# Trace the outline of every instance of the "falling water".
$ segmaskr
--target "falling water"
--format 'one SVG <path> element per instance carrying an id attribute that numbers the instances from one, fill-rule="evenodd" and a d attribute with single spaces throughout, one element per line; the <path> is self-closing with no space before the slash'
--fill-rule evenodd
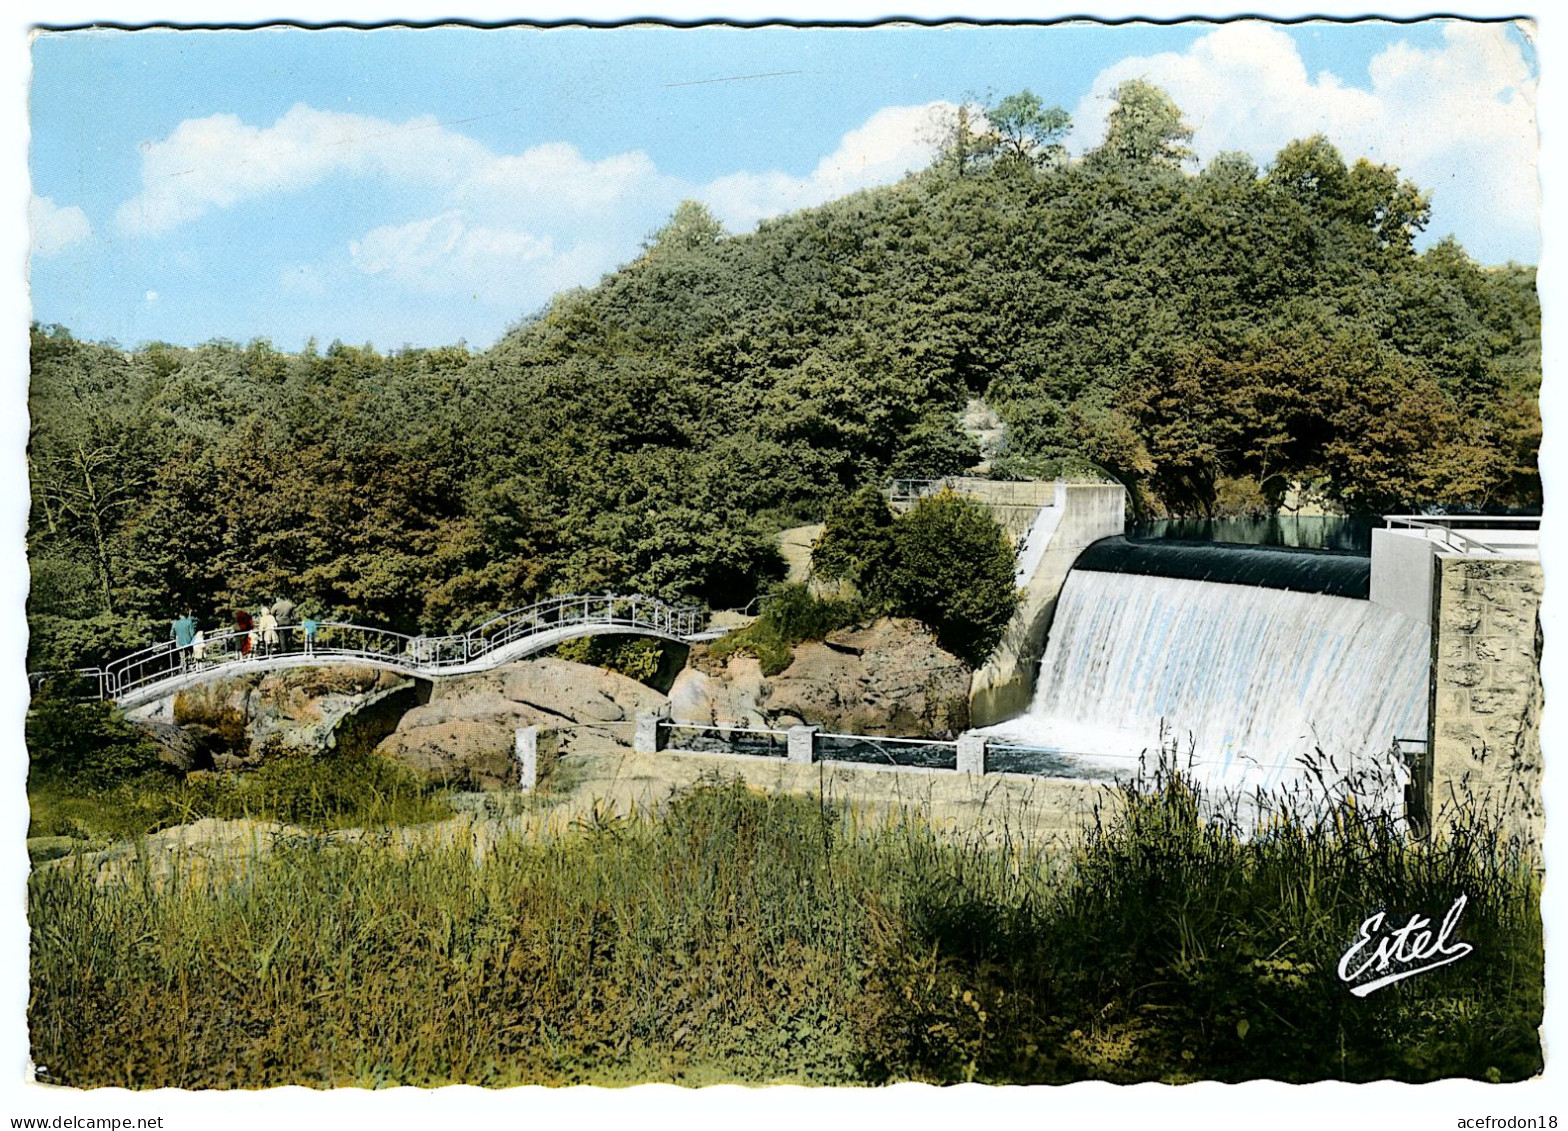
<path id="1" fill-rule="evenodd" d="M 1393 738 L 1423 736 L 1427 725 L 1428 627 L 1366 600 L 1261 587 L 1077 569 L 1070 573 L 1059 600 L 1029 714 L 989 729 L 993 741 L 1055 750 L 1083 776 L 1106 776 L 1135 770 L 1139 754 L 1159 747 L 1162 726 L 1203 780 L 1229 788 L 1272 787 L 1294 779 L 1304 770 L 1300 758 L 1320 750 L 1343 769 L 1385 759 Z"/>

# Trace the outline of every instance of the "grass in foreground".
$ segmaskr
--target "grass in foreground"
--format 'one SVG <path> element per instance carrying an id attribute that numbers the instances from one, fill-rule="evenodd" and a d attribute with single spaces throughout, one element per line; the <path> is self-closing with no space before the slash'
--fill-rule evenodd
<path id="1" fill-rule="evenodd" d="M 244 773 L 201 773 L 181 778 L 155 769 L 113 782 L 92 782 L 76 777 L 35 771 L 27 784 L 30 808 L 29 841 L 48 838 L 34 859 L 66 854 L 77 847 L 92 848 L 207 817 L 276 821 L 316 829 L 398 826 L 442 819 L 453 812 L 439 791 L 391 760 L 372 754 L 280 757 Z"/>
<path id="2" fill-rule="evenodd" d="M 441 790 L 395 762 L 368 753 L 276 757 L 245 773 L 195 773 L 183 775 L 161 762 L 157 744 L 106 704 L 79 701 L 66 693 L 36 697 L 26 720 L 29 755 L 29 849 L 35 862 L 84 848 L 91 849 L 206 817 L 243 818 L 281 822 L 319 829 L 405 825 L 440 819 L 451 814 Z"/>
<path id="3" fill-rule="evenodd" d="M 852 1084 L 915 1080 L 1032 1083 L 1080 1080 L 1525 1078 L 1540 1071 L 1543 965 L 1537 877 L 1479 828 L 1435 844 L 1412 844 L 1383 824 L 1286 822 L 1249 841 L 1199 819 L 1195 794 L 1173 777 L 1149 795 L 1119 794 L 1071 860 L 939 840 L 917 822 L 858 827 L 849 812 L 715 782 L 673 800 L 661 818 L 596 818 L 557 838 L 512 839 L 478 861 L 467 846 L 394 850 L 313 840 L 255 859 L 236 879 L 100 885 L 65 861 L 30 880 L 32 1054 L 63 1084 L 198 1087 L 771 1081 Z M 1373 910 L 1441 912 L 1461 890 L 1470 901 L 1458 935 L 1476 947 L 1469 958 L 1358 1000 L 1337 980 L 1334 965 Z"/>

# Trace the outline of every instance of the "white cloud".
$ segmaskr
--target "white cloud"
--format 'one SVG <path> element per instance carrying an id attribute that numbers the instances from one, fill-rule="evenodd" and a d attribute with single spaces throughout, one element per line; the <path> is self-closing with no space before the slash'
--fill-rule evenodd
<path id="1" fill-rule="evenodd" d="M 952 103 L 936 102 L 927 105 L 887 107 L 876 112 L 864 125 L 843 135 L 837 148 L 819 161 L 811 173 L 798 177 L 778 171 L 736 173 L 713 180 L 700 191 L 700 196 L 732 230 L 746 230 L 763 218 L 815 205 L 867 187 L 894 182 L 910 171 L 929 165 L 939 146 L 939 120 L 957 109 Z"/>
<path id="2" fill-rule="evenodd" d="M 157 291 L 153 290 L 146 290 L 144 297 L 144 301 L 149 304 L 156 302 L 159 296 Z"/>
<path id="3" fill-rule="evenodd" d="M 446 129 L 427 116 L 399 124 L 363 115 L 323 111 L 299 103 L 268 127 L 248 126 L 232 113 L 182 121 L 167 138 L 143 145 L 142 191 L 118 209 L 116 220 L 123 233 L 155 236 L 216 208 L 227 208 L 247 199 L 307 188 L 334 174 L 392 177 L 405 182 L 440 185 L 463 179 L 492 158 L 483 145 Z"/>
<path id="4" fill-rule="evenodd" d="M 359 270 L 428 293 L 472 293 L 501 304 L 518 301 L 532 307 L 556 289 L 588 283 L 633 255 L 638 241 L 656 227 L 684 196 L 705 200 L 732 231 L 748 228 L 763 218 L 824 201 L 871 185 L 890 182 L 929 162 L 937 144 L 933 120 L 948 103 L 885 108 L 849 134 L 803 178 L 776 171 L 733 174 L 699 187 L 659 171 L 649 156 L 637 150 L 591 161 L 572 145 L 557 142 L 533 147 L 520 154 L 496 157 L 478 165 L 443 195 L 448 207 L 436 215 L 370 230 L 351 243 L 351 260 Z"/>
<path id="5" fill-rule="evenodd" d="M 551 239 L 522 231 L 471 226 L 464 214 L 453 210 L 431 218 L 401 225 L 377 227 L 349 245 L 354 264 L 370 275 L 385 275 L 416 286 L 441 289 L 441 275 L 456 274 L 465 279 L 475 266 L 493 269 L 502 263 L 526 263 L 553 255 Z"/>
<path id="6" fill-rule="evenodd" d="M 584 240 L 558 252 L 553 239 L 520 229 L 477 222 L 462 211 L 453 210 L 427 219 L 376 228 L 349 244 L 353 265 L 366 274 L 382 277 L 415 291 L 433 294 L 470 294 L 490 304 L 515 309 L 517 303 L 537 303 L 537 297 L 584 281 L 613 265 L 611 248 Z"/>
<path id="7" fill-rule="evenodd" d="M 42 257 L 54 255 L 88 239 L 91 234 L 91 226 L 84 212 L 76 206 L 58 206 L 49 197 L 31 196 L 29 211 L 33 255 Z"/>
<path id="8" fill-rule="evenodd" d="M 635 255 L 638 242 L 661 224 L 683 197 L 704 199 L 732 230 L 745 230 L 761 219 L 896 179 L 930 162 L 938 145 L 939 119 L 957 109 L 949 103 L 883 108 L 850 132 L 805 177 L 774 171 L 736 173 L 701 185 L 661 172 L 646 153 L 633 150 L 593 160 L 568 142 L 543 143 L 514 154 L 500 154 L 425 117 L 402 123 L 297 105 L 269 126 L 253 126 L 227 114 L 183 121 L 166 138 L 144 145 L 140 193 L 122 204 L 115 217 L 122 234 L 154 238 L 211 212 L 312 187 L 333 177 L 375 178 L 402 192 L 403 215 L 368 228 L 348 242 L 347 257 L 295 263 L 278 278 L 281 291 L 314 298 L 367 275 L 399 289 L 430 295 L 466 295 L 511 311 L 535 307 L 557 289 L 585 284 Z"/>
<path id="9" fill-rule="evenodd" d="M 560 141 L 533 147 L 518 155 L 496 157 L 477 169 L 451 195 L 458 204 L 516 212 L 521 204 L 528 214 L 595 214 L 623 205 L 628 199 L 676 191 L 682 186 L 675 180 L 659 173 L 650 157 L 638 150 L 615 155 L 596 161 L 587 160 L 575 146 Z"/>
<path id="10" fill-rule="evenodd" d="M 1370 61 L 1370 88 L 1357 87 L 1329 72 L 1309 76 L 1289 32 L 1267 24 L 1242 22 L 1223 25 L 1195 42 L 1186 52 L 1129 57 L 1102 71 L 1074 113 L 1073 150 L 1080 153 L 1103 138 L 1111 91 L 1125 79 L 1140 77 L 1167 89 L 1196 131 L 1194 146 L 1203 161 L 1224 150 L 1241 149 L 1265 166 L 1289 140 L 1323 132 L 1351 162 L 1360 156 L 1395 166 L 1433 194 L 1433 233 L 1460 231 L 1469 250 L 1483 260 L 1534 256 L 1538 238 L 1537 135 L 1535 117 L 1535 81 L 1522 51 L 1503 25 L 1446 22 L 1442 46 L 1422 50 L 1400 40 Z"/>
<path id="11" fill-rule="evenodd" d="M 531 280 L 563 287 L 586 282 L 632 253 L 637 240 L 691 188 L 660 173 L 647 155 L 637 150 L 592 160 L 564 141 L 539 145 L 514 155 L 498 154 L 426 117 L 399 124 L 363 115 L 322 111 L 301 103 L 267 127 L 250 126 L 231 114 L 185 120 L 163 139 L 143 147 L 142 192 L 120 206 L 116 218 L 122 233 L 146 237 L 167 233 L 214 210 L 238 206 L 250 200 L 307 189 L 331 177 L 378 178 L 407 193 L 408 205 L 434 198 L 440 211 L 425 218 L 376 226 L 350 242 L 349 258 L 357 270 L 423 293 L 478 293 L 498 296 Z M 323 267 L 300 263 L 284 272 L 279 285 L 291 293 L 320 296 L 325 290 Z"/>

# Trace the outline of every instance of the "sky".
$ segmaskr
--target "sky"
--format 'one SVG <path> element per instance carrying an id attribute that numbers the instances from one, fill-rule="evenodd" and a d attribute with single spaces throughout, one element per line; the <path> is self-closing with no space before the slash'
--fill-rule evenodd
<path id="1" fill-rule="evenodd" d="M 1200 163 L 1224 150 L 1245 150 L 1263 168 L 1287 141 L 1322 131 L 1346 156 L 1393 164 L 1431 193 L 1433 218 L 1422 245 L 1452 233 L 1482 263 L 1535 262 L 1539 252 L 1535 48 L 1521 25 L 1434 20 L 1415 23 L 1270 23 L 832 28 L 513 28 L 43 31 L 33 40 L 30 124 L 32 318 L 120 344 L 266 338 L 285 350 L 336 340 L 390 349 L 464 342 L 481 349 L 565 287 L 588 285 L 631 258 L 684 197 L 704 201 L 734 234 L 753 230 L 759 220 L 897 179 L 932 159 L 935 120 L 958 103 L 1029 89 L 1073 114 L 1069 150 L 1079 155 L 1101 140 L 1112 88 L 1140 76 L 1168 89 L 1193 126 Z"/>

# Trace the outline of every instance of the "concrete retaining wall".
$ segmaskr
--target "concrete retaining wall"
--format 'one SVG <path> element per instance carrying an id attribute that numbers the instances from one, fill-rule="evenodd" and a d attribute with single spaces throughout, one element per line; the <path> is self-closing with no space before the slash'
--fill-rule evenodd
<path id="1" fill-rule="evenodd" d="M 1372 533 L 1370 601 L 1399 613 L 1418 623 L 1428 623 L 1432 612 L 1433 557 L 1440 547 L 1434 539 L 1403 530 L 1374 529 Z"/>
<path id="2" fill-rule="evenodd" d="M 1538 615 L 1543 575 L 1539 562 L 1443 554 L 1437 555 L 1431 601 L 1433 668 L 1427 773 L 1418 777 L 1418 790 L 1439 828 L 1454 815 L 1455 806 L 1473 804 L 1492 815 L 1503 830 L 1539 858 L 1543 821 L 1540 793 L 1541 754 L 1538 719 L 1542 697 Z"/>
<path id="3" fill-rule="evenodd" d="M 1037 513 L 1021 548 L 1019 559 L 1026 575 L 1019 579 L 1022 599 L 993 657 L 972 678 L 970 698 L 971 726 L 987 726 L 1024 713 L 1030 705 L 1037 673 L 1059 593 L 1076 558 L 1085 547 L 1102 538 L 1122 533 L 1125 526 L 1125 490 L 1120 484 L 1078 484 L 1055 482 L 1052 507 Z"/>

